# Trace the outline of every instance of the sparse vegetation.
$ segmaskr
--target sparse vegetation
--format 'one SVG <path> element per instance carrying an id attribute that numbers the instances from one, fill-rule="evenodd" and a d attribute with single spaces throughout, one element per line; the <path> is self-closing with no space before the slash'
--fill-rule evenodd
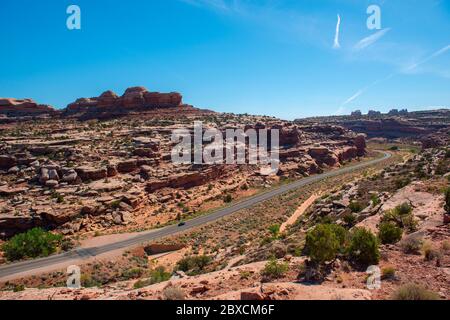
<path id="1" fill-rule="evenodd" d="M 177 269 L 190 274 L 191 275 L 199 274 L 203 272 L 206 266 L 211 263 L 212 259 L 210 256 L 202 255 L 200 256 L 191 256 L 181 259 L 177 264 Z"/>
<path id="2" fill-rule="evenodd" d="M 423 241 L 420 237 L 414 236 L 415 237 L 410 237 L 402 241 L 401 244 L 402 251 L 407 254 L 420 254 L 421 249 L 423 245 Z"/>
<path id="3" fill-rule="evenodd" d="M 398 227 L 403 229 L 408 232 L 413 232 L 417 230 L 417 222 L 414 217 L 412 213 L 412 209 L 411 205 L 407 203 L 404 203 L 386 212 L 382 218 L 382 222 L 387 222 L 394 223 Z"/>
<path id="4" fill-rule="evenodd" d="M 179 287 L 175 286 L 169 286 L 164 289 L 163 292 L 164 299 L 167 300 L 174 301 L 185 300 L 186 296 L 185 292 Z"/>
<path id="5" fill-rule="evenodd" d="M 362 211 L 364 208 L 364 207 L 360 202 L 356 201 L 352 201 L 349 205 L 349 209 L 354 213 L 358 213 Z"/>
<path id="6" fill-rule="evenodd" d="M 401 287 L 393 294 L 392 299 L 395 300 L 439 300 L 439 296 L 435 293 L 427 290 L 423 287 L 419 285 L 415 284 L 408 284 Z"/>
<path id="7" fill-rule="evenodd" d="M 159 267 L 150 272 L 150 278 L 145 280 L 141 280 L 137 281 L 134 285 L 134 288 L 137 289 L 144 287 L 161 282 L 163 282 L 169 280 L 171 276 L 171 273 L 167 272 L 166 271 L 164 267 Z"/>
<path id="8" fill-rule="evenodd" d="M 396 270 L 392 267 L 388 267 L 383 269 L 382 270 L 382 277 L 381 275 L 382 280 L 393 280 L 395 277 Z"/>
<path id="9" fill-rule="evenodd" d="M 2 249 L 6 258 L 10 261 L 14 261 L 29 258 L 45 257 L 56 252 L 63 238 L 61 235 L 57 235 L 39 228 L 34 228 L 24 233 L 18 234 L 3 244 Z"/>
<path id="10" fill-rule="evenodd" d="M 265 277 L 272 279 L 280 278 L 284 276 L 284 274 L 288 271 L 289 267 L 289 265 L 285 262 L 278 262 L 275 258 L 271 258 L 266 264 L 261 274 Z"/>

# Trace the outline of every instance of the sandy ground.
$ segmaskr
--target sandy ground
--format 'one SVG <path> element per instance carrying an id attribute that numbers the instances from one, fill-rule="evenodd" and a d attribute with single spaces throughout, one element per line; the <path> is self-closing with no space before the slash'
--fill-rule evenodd
<path id="1" fill-rule="evenodd" d="M 315 201 L 321 196 L 317 194 L 314 194 L 303 203 L 288 220 L 281 225 L 280 229 L 280 233 L 284 232 L 287 228 L 289 226 L 295 223 L 314 202 Z"/>

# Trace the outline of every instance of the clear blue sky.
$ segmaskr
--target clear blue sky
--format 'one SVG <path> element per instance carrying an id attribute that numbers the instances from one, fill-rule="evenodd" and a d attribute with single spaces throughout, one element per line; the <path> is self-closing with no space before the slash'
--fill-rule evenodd
<path id="1" fill-rule="evenodd" d="M 288 119 L 305 116 L 347 113 L 355 109 L 366 111 L 371 108 L 386 111 L 393 107 L 415 110 L 437 106 L 450 106 L 450 0 L 258 0 L 69 0 L 0 0 L 0 71 L 0 97 L 29 98 L 61 108 L 79 97 L 94 97 L 110 88 L 120 95 L 127 87 L 141 85 L 155 91 L 180 91 L 186 103 L 223 112 L 266 114 Z M 71 3 L 81 7 L 82 30 L 69 31 L 66 27 L 66 9 Z M 371 3 L 381 6 L 382 30 L 368 30 L 366 9 Z M 333 48 L 338 14 L 342 17 L 339 29 L 339 48 Z"/>

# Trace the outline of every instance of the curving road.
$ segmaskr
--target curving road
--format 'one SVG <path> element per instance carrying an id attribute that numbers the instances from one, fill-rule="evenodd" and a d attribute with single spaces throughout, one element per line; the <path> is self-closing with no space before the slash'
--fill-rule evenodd
<path id="1" fill-rule="evenodd" d="M 390 153 L 384 152 L 384 156 L 380 158 L 324 173 L 304 178 L 295 182 L 278 187 L 236 203 L 228 207 L 220 209 L 209 214 L 198 217 L 188 221 L 184 226 L 180 227 L 173 225 L 155 230 L 144 232 L 132 238 L 101 246 L 83 249 L 76 249 L 62 254 L 54 255 L 49 257 L 11 264 L 0 267 L 0 279 L 20 273 L 29 272 L 38 269 L 82 259 L 86 259 L 117 250 L 132 247 L 150 241 L 180 233 L 217 220 L 241 210 L 248 208 L 285 193 L 326 179 L 348 173 L 380 163 L 392 157 Z"/>

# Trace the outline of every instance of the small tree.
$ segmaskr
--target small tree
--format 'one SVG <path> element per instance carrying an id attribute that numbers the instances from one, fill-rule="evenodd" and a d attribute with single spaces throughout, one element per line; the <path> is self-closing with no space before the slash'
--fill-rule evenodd
<path id="1" fill-rule="evenodd" d="M 340 241 L 338 238 L 331 225 L 323 224 L 318 225 L 312 230 L 307 234 L 306 239 L 305 250 L 307 254 L 313 262 L 321 264 L 327 261 L 334 260 L 340 248 Z"/>
<path id="2" fill-rule="evenodd" d="M 289 265 L 285 262 L 279 262 L 274 258 L 272 257 L 267 263 L 264 268 L 262 272 L 262 275 L 269 278 L 273 279 L 274 278 L 279 278 L 283 276 L 288 270 L 289 269 Z"/>
<path id="3" fill-rule="evenodd" d="M 356 228 L 352 234 L 349 248 L 348 253 L 350 260 L 357 264 L 366 266 L 370 265 L 374 265 L 378 264 L 380 258 L 379 245 L 377 237 L 373 233 L 368 230 L 364 228 Z"/>
<path id="4" fill-rule="evenodd" d="M 18 234 L 2 245 L 2 249 L 4 252 L 6 258 L 11 261 L 20 260 L 26 258 L 30 258 L 45 257 L 55 252 L 62 239 L 62 235 L 56 235 L 50 232 L 47 232 L 40 228 L 35 228 L 24 233 Z"/>
<path id="5" fill-rule="evenodd" d="M 403 234 L 403 230 L 394 224 L 390 222 L 384 222 L 380 224 L 379 231 L 379 238 L 383 244 L 392 244 L 396 243 L 401 240 Z"/>
<path id="6" fill-rule="evenodd" d="M 280 230 L 280 225 L 278 224 L 274 224 L 269 227 L 269 232 L 274 236 L 272 237 L 277 238 L 279 236 Z"/>

